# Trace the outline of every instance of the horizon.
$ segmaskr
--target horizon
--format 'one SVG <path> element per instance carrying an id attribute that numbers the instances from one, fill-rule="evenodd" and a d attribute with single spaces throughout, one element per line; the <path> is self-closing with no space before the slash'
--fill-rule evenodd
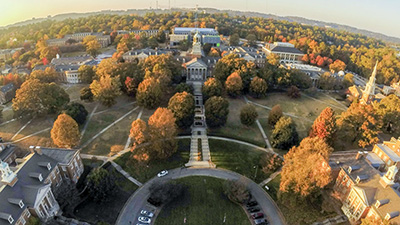
<path id="1" fill-rule="evenodd" d="M 334 3 L 322 0 L 323 1 L 309 0 L 301 3 L 306 5 L 299 10 L 298 2 L 294 0 L 246 0 L 245 2 L 237 0 L 228 1 L 224 0 L 216 2 L 209 0 L 203 0 L 198 8 L 212 8 L 222 10 L 230 10 L 246 12 L 255 12 L 269 14 L 282 17 L 301 17 L 306 19 L 349 26 L 394 37 L 400 38 L 400 29 L 392 29 L 397 25 L 395 21 L 400 21 L 400 15 L 395 13 L 395 9 L 400 8 L 400 3 L 393 0 L 386 0 L 384 6 L 380 1 L 369 0 L 361 2 L 356 0 L 338 0 Z M 89 13 L 107 10 L 115 11 L 131 9 L 144 10 L 152 8 L 156 9 L 156 1 L 159 9 L 168 9 L 170 1 L 171 8 L 180 9 L 195 8 L 197 1 L 189 0 L 165 0 L 142 2 L 135 0 L 131 2 L 127 2 L 122 0 L 116 0 L 111 3 L 103 0 L 97 1 L 93 4 L 93 0 L 82 2 L 75 0 L 64 2 L 57 0 L 35 0 L 31 1 L 27 0 L 21 0 L 17 2 L 10 0 L 6 0 L 3 6 L 0 10 L 0 15 L 6 15 L 0 19 L 0 26 L 5 27 L 20 22 L 28 21 L 34 18 L 39 19 L 62 14 L 77 13 Z M 337 5 L 346 5 L 347 7 L 338 9 Z M 32 11 L 32 3 L 36 6 L 36 10 Z M 388 19 L 387 15 L 394 16 Z M 355 12 L 352 8 L 359 9 Z M 229 8 L 225 5 L 229 2 Z M 325 12 L 329 9 L 329 13 Z M 377 16 L 369 16 L 372 14 Z M 308 7 L 311 5 L 315 7 Z M 339 14 L 344 16 L 337 16 Z"/>

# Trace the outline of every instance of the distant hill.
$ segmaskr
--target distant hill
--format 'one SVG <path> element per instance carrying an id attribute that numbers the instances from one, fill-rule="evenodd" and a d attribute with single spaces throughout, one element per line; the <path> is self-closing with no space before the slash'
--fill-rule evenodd
<path id="1" fill-rule="evenodd" d="M 337 29 L 359 34 L 378 39 L 382 40 L 386 42 L 400 44 L 400 38 L 388 36 L 380 33 L 361 29 L 345 25 L 314 20 L 304 18 L 300 17 L 290 16 L 286 17 L 263 13 L 255 12 L 236 11 L 230 10 L 222 10 L 211 8 L 200 8 L 199 10 L 207 11 L 205 12 L 210 13 L 227 13 L 232 16 L 260 17 L 266 18 L 270 18 L 278 20 L 285 20 L 291 22 L 295 22 L 303 24 L 308 25 L 331 28 Z M 21 26 L 40 22 L 51 19 L 52 20 L 61 21 L 69 18 L 73 19 L 83 17 L 102 14 L 114 14 L 123 15 L 130 14 L 143 15 L 149 12 L 162 13 L 166 13 L 171 10 L 159 9 L 158 10 L 152 9 L 129 9 L 127 10 L 104 10 L 96 12 L 80 13 L 71 13 L 61 14 L 53 16 L 49 16 L 46 18 L 36 18 L 20 22 L 6 26 L 0 28 L 1 29 L 17 26 Z M 193 11 L 193 9 L 185 8 L 173 8 L 172 11 L 179 11 L 184 12 Z"/>

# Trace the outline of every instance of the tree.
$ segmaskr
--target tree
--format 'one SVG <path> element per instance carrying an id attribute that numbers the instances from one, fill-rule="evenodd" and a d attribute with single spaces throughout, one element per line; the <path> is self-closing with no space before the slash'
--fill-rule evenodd
<path id="1" fill-rule="evenodd" d="M 224 193 L 230 200 L 236 203 L 242 204 L 249 200 L 250 196 L 250 194 L 247 188 L 246 184 L 244 180 L 240 179 L 241 180 L 227 180 L 223 183 L 223 187 Z"/>
<path id="2" fill-rule="evenodd" d="M 261 157 L 260 162 L 261 167 L 262 165 L 262 170 L 265 174 L 269 174 L 274 172 L 279 168 L 282 166 L 283 160 L 276 154 L 271 153 L 269 152 L 265 152 Z"/>
<path id="3" fill-rule="evenodd" d="M 95 57 L 100 53 L 99 49 L 100 51 L 101 46 L 96 37 L 91 35 L 90 36 L 86 36 L 83 40 L 83 44 L 84 44 L 86 48 L 86 52 L 93 57 Z"/>
<path id="4" fill-rule="evenodd" d="M 232 46 L 238 46 L 240 41 L 240 38 L 238 34 L 236 33 L 232 35 L 231 35 L 229 39 L 229 45 Z"/>
<path id="5" fill-rule="evenodd" d="M 271 143 L 274 148 L 282 149 L 287 150 L 298 143 L 299 139 L 295 124 L 290 117 L 281 117 L 277 123 L 276 123 L 273 131 L 271 137 Z"/>
<path id="6" fill-rule="evenodd" d="M 255 46 L 256 45 L 257 37 L 256 38 L 255 34 L 251 33 L 246 36 L 247 44 L 249 47 Z"/>
<path id="7" fill-rule="evenodd" d="M 205 101 L 210 98 L 214 96 L 221 96 L 222 92 L 222 85 L 217 79 L 213 78 L 208 78 L 206 82 L 204 84 L 202 88 L 202 90 L 203 96 Z"/>
<path id="8" fill-rule="evenodd" d="M 81 65 L 78 70 L 78 75 L 80 79 L 83 83 L 88 83 L 86 84 L 92 83 L 93 79 L 94 79 L 96 74 L 95 70 L 93 66 L 85 65 Z"/>
<path id="9" fill-rule="evenodd" d="M 327 73 L 322 74 L 319 80 L 319 85 L 321 89 L 325 90 L 329 90 L 338 89 L 338 83 L 335 77 L 333 77 L 329 72 L 325 72 Z"/>
<path id="10" fill-rule="evenodd" d="M 299 88 L 295 87 L 297 86 L 291 85 L 293 86 L 290 86 L 287 92 L 288 96 L 291 98 L 300 98 L 301 96 L 301 94 Z"/>
<path id="11" fill-rule="evenodd" d="M 221 97 L 213 96 L 205 102 L 205 111 L 207 123 L 210 127 L 218 127 L 222 126 L 226 123 L 229 112 L 229 102 L 225 99 Z"/>
<path id="12" fill-rule="evenodd" d="M 69 181 L 63 181 L 60 186 L 54 189 L 53 193 L 55 198 L 59 204 L 61 209 L 65 212 L 69 212 L 71 213 L 76 205 L 79 201 L 80 200 L 78 191 L 76 188 L 75 184 Z"/>
<path id="13" fill-rule="evenodd" d="M 139 161 L 145 161 L 149 160 L 149 152 L 150 150 L 148 145 L 143 145 L 144 143 L 148 143 L 151 139 L 148 126 L 147 127 L 147 123 L 140 119 L 136 119 L 138 120 L 133 121 L 131 126 L 130 133 L 129 137 L 132 138 L 133 142 L 133 146 L 131 151 L 133 152 L 135 158 Z"/>
<path id="14" fill-rule="evenodd" d="M 16 91 L 16 95 L 13 101 L 13 109 L 16 115 L 24 116 L 29 115 L 33 116 L 38 115 L 45 115 L 51 113 L 56 113 L 65 106 L 69 101 L 69 95 L 65 91 L 65 90 L 54 83 L 43 83 L 36 79 L 29 79 L 22 84 L 21 88 Z"/>
<path id="15" fill-rule="evenodd" d="M 110 107 L 116 103 L 116 102 L 115 98 L 121 95 L 120 84 L 119 76 L 114 77 L 108 76 L 103 76 L 105 77 L 100 77 L 100 79 L 98 80 L 94 80 L 90 86 L 91 92 L 92 92 L 95 99 L 95 100 L 99 101 L 104 105 Z"/>
<path id="16" fill-rule="evenodd" d="M 277 105 L 275 105 L 271 110 L 268 117 L 268 121 L 269 125 L 274 126 L 275 126 L 275 125 L 283 115 L 282 109 L 281 108 L 279 104 Z"/>
<path id="17" fill-rule="evenodd" d="M 44 83 L 48 83 L 55 82 L 59 81 L 59 76 L 55 69 L 51 67 L 47 67 L 44 71 L 42 70 L 36 70 L 31 73 L 29 77 L 29 79 L 37 79 L 42 82 Z"/>
<path id="18" fill-rule="evenodd" d="M 393 136 L 400 136 L 400 98 L 393 94 L 382 99 L 379 103 L 375 104 L 374 105 L 375 110 L 377 114 L 378 114 L 382 121 L 382 131 L 385 132 L 393 134 Z"/>
<path id="19" fill-rule="evenodd" d="M 80 99 L 84 101 L 91 102 L 93 101 L 94 97 L 92 92 L 90 88 L 91 87 L 85 87 L 80 90 Z"/>
<path id="20" fill-rule="evenodd" d="M 169 101 L 168 105 L 168 109 L 172 111 L 176 120 L 176 123 L 178 127 L 188 127 L 192 125 L 194 120 L 194 110 L 195 106 L 194 99 L 193 95 L 186 92 L 181 92 L 183 93 L 176 93 Z"/>
<path id="21" fill-rule="evenodd" d="M 380 122 L 379 117 L 372 106 L 370 105 L 359 104 L 358 102 L 353 102 L 350 107 L 346 111 L 342 113 L 337 121 L 338 131 L 339 136 L 340 140 L 345 140 L 349 141 L 353 143 L 357 143 L 359 147 L 364 147 L 375 144 L 379 141 L 378 137 L 379 129 L 381 125 L 381 120 Z"/>
<path id="22" fill-rule="evenodd" d="M 342 83 L 343 87 L 346 88 L 350 87 L 350 86 L 354 85 L 354 75 L 350 73 L 347 73 L 344 77 Z"/>
<path id="23" fill-rule="evenodd" d="M 105 202 L 112 197 L 113 193 L 116 188 L 115 180 L 115 176 L 107 170 L 101 167 L 100 167 L 93 169 L 87 178 L 87 189 L 89 193 L 89 196 L 96 202 Z"/>
<path id="24" fill-rule="evenodd" d="M 160 83 L 157 79 L 153 78 L 148 78 L 144 80 L 139 84 L 138 89 L 136 96 L 137 101 L 139 105 L 144 106 L 144 107 L 149 109 L 157 107 L 160 103 L 162 94 Z"/>
<path id="25" fill-rule="evenodd" d="M 279 55 L 275 54 L 269 54 L 266 58 L 268 63 L 271 65 L 276 66 L 276 67 L 279 66 L 280 62 L 280 58 Z"/>
<path id="26" fill-rule="evenodd" d="M 344 71 L 346 68 L 346 64 L 342 61 L 338 59 L 336 60 L 331 64 L 329 65 L 329 69 L 334 72 Z"/>
<path id="27" fill-rule="evenodd" d="M 119 68 L 117 60 L 112 58 L 108 58 L 101 61 L 99 65 L 97 66 L 96 71 L 96 79 L 101 79 L 99 78 L 109 76 L 114 77 L 119 75 L 118 72 L 119 72 L 118 69 Z"/>
<path id="28" fill-rule="evenodd" d="M 312 138 L 308 137 L 303 139 L 298 147 L 293 147 L 284 157 L 284 161 L 281 176 L 280 191 L 285 192 L 291 192 L 305 197 L 314 193 L 329 184 L 332 178 L 331 175 L 331 169 L 328 163 L 329 161 L 329 156 L 333 150 L 324 140 L 317 137 Z"/>
<path id="29" fill-rule="evenodd" d="M 242 80 L 240 76 L 237 72 L 234 72 L 228 77 L 225 83 L 225 87 L 228 94 L 233 97 L 239 96 L 243 88 L 243 85 Z"/>
<path id="30" fill-rule="evenodd" d="M 240 119 L 242 124 L 248 126 L 249 126 L 253 125 L 256 120 L 258 116 L 258 114 L 254 106 L 249 104 L 245 104 L 247 105 L 243 106 L 240 112 Z"/>
<path id="31" fill-rule="evenodd" d="M 255 97 L 260 98 L 260 97 L 265 95 L 268 88 L 267 82 L 263 79 L 258 77 L 254 77 L 251 82 L 250 85 L 250 91 Z"/>
<path id="32" fill-rule="evenodd" d="M 68 115 L 64 113 L 59 115 L 55 122 L 54 121 L 53 127 L 51 130 L 51 137 L 54 143 L 55 144 L 59 147 L 66 147 L 70 148 L 75 146 L 79 144 L 80 138 L 80 134 L 79 127 L 76 121 Z"/>
<path id="33" fill-rule="evenodd" d="M 183 184 L 180 184 L 174 181 L 170 181 L 166 183 L 156 182 L 152 183 L 150 187 L 149 188 L 150 195 L 147 201 L 151 204 L 157 207 L 163 205 L 164 203 L 164 205 L 172 201 L 180 196 L 182 196 L 186 188 Z"/>
<path id="34" fill-rule="evenodd" d="M 186 92 L 192 94 L 193 94 L 194 91 L 193 86 L 189 85 L 185 83 L 182 83 L 178 84 L 175 88 L 175 92 L 177 93 Z"/>
<path id="35" fill-rule="evenodd" d="M 335 112 L 330 107 L 326 107 L 315 120 L 311 128 L 310 133 L 310 137 L 314 137 L 316 136 L 323 140 L 330 145 L 332 145 L 334 140 L 337 128 L 336 127 L 336 123 Z"/>
<path id="36" fill-rule="evenodd" d="M 79 125 L 83 125 L 85 123 L 88 113 L 88 112 L 82 104 L 75 102 L 73 102 L 69 104 L 64 108 L 63 113 L 64 113 L 72 117 Z"/>
<path id="37" fill-rule="evenodd" d="M 165 159 L 169 157 L 175 153 L 177 149 L 177 141 L 175 138 L 177 134 L 176 120 L 172 111 L 166 108 L 158 108 L 154 113 L 148 120 L 148 125 L 151 138 L 151 147 L 155 153 L 150 155 L 156 158 L 161 159 Z"/>

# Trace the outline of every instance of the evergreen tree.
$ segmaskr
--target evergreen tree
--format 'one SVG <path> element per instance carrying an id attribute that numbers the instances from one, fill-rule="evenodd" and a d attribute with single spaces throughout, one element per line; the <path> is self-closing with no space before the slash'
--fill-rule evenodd
<path id="1" fill-rule="evenodd" d="M 75 102 L 71 102 L 73 103 L 68 104 L 62 112 L 72 117 L 79 125 L 83 125 L 85 123 L 88 113 L 88 112 L 82 104 Z"/>
<path id="2" fill-rule="evenodd" d="M 299 139 L 295 124 L 290 117 L 281 117 L 277 123 L 276 124 L 271 136 L 271 143 L 274 148 L 282 149 L 287 150 L 298 143 Z"/>
<path id="3" fill-rule="evenodd" d="M 105 202 L 111 198 L 116 188 L 115 180 L 115 176 L 105 169 L 101 167 L 92 170 L 90 174 L 88 175 L 87 180 L 87 189 L 89 193 L 89 196 L 96 202 Z"/>
<path id="4" fill-rule="evenodd" d="M 275 105 L 271 110 L 268 117 L 268 124 L 272 126 L 276 126 L 275 125 L 283 115 L 282 109 L 281 109 L 280 105 Z"/>
<path id="5" fill-rule="evenodd" d="M 248 126 L 249 126 L 253 125 L 256 120 L 258 116 L 258 114 L 254 106 L 249 104 L 245 104 L 247 105 L 243 106 L 240 112 L 240 119 L 242 124 Z"/>

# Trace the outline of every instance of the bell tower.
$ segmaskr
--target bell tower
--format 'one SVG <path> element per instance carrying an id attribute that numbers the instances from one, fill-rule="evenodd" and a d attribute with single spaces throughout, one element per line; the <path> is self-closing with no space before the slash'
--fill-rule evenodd
<path id="1" fill-rule="evenodd" d="M 386 173 L 383 177 L 381 177 L 380 183 L 385 189 L 388 186 L 393 186 L 394 184 L 395 178 L 398 171 L 398 168 L 394 165 L 390 167 L 389 167 L 387 172 Z"/>
<path id="2" fill-rule="evenodd" d="M 18 180 L 16 174 L 12 171 L 7 163 L 0 160 L 0 167 L 1 179 L 2 177 L 1 182 L 6 184 L 10 186 L 13 186 L 17 181 Z"/>

